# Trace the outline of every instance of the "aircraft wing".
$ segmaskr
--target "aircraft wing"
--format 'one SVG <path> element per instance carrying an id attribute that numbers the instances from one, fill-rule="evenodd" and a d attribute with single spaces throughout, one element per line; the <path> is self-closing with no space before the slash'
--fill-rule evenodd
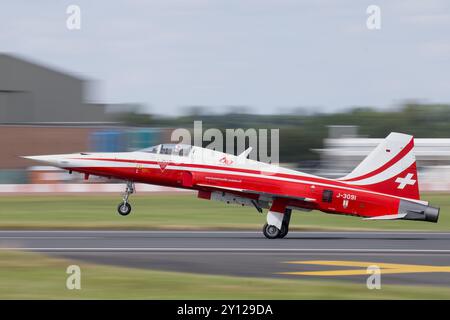
<path id="1" fill-rule="evenodd" d="M 243 193 L 254 194 L 271 198 L 283 198 L 296 200 L 308 202 L 314 202 L 317 200 L 313 198 L 302 197 L 298 197 L 284 194 L 274 193 L 269 193 L 252 190 L 246 189 L 228 187 L 212 185 L 204 184 L 195 184 L 198 186 L 203 187 L 210 188 L 223 191 L 231 191 Z"/>

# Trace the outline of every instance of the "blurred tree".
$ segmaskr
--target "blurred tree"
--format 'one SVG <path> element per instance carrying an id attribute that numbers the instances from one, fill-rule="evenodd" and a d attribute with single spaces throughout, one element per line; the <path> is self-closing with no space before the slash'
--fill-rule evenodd
<path id="1" fill-rule="evenodd" d="M 366 137 L 383 138 L 393 131 L 407 133 L 421 138 L 444 137 L 450 137 L 450 105 L 440 104 L 426 104 L 410 101 L 397 108 L 389 110 L 381 110 L 371 107 L 355 107 L 348 110 L 335 113 L 301 112 L 288 114 L 262 115 L 249 113 L 247 108 L 238 108 L 226 114 L 212 114 L 206 112 L 207 107 L 188 107 L 189 112 L 182 116 L 170 118 L 132 113 L 124 114 L 121 120 L 128 125 L 179 128 L 193 128 L 193 122 L 199 120 L 203 121 L 203 129 L 218 128 L 223 132 L 227 128 L 276 128 L 280 129 L 280 161 L 300 164 L 320 159 L 319 155 L 311 150 L 322 147 L 323 141 L 328 135 L 328 125 L 354 125 L 359 127 L 359 134 Z"/>

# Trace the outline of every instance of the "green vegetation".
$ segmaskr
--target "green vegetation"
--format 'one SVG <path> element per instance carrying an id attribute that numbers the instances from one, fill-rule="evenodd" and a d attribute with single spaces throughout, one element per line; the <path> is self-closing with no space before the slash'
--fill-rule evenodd
<path id="1" fill-rule="evenodd" d="M 99 265 L 44 256 L 40 254 L 19 252 L 0 252 L 0 299 L 163 299 L 324 299 L 450 299 L 450 288 L 439 287 L 389 285 L 384 284 L 381 290 L 368 290 L 364 283 L 353 283 L 334 281 L 311 280 L 246 278 L 222 276 L 198 275 L 184 273 L 166 272 L 116 267 Z M 67 276 L 66 268 L 72 264 L 78 264 L 81 268 L 81 290 L 67 290 L 66 285 Z"/>
<path id="2" fill-rule="evenodd" d="M 388 110 L 381 110 L 369 107 L 357 107 L 336 113 L 321 113 L 319 108 L 300 108 L 291 114 L 265 115 L 251 114 L 252 109 L 242 108 L 227 108 L 231 113 L 215 115 L 207 113 L 208 107 L 193 107 L 189 110 L 188 115 L 174 118 L 163 118 L 150 115 L 134 114 L 126 114 L 121 120 L 130 125 L 154 127 L 192 128 L 194 121 L 203 121 L 204 129 L 211 128 L 217 128 L 223 130 L 227 128 L 280 128 L 280 162 L 298 163 L 301 167 L 307 166 L 309 161 L 319 160 L 319 154 L 311 149 L 323 148 L 323 139 L 328 136 L 328 125 L 354 125 L 360 127 L 359 131 L 361 135 L 373 138 L 383 138 L 393 131 L 402 132 L 422 138 L 442 138 L 450 136 L 450 105 L 440 104 L 424 104 L 411 102 Z"/>
<path id="3" fill-rule="evenodd" d="M 5 196 L 0 198 L 0 229 L 49 229 L 53 228 L 68 229 L 86 228 L 95 229 L 107 228 L 114 229 L 179 229 L 183 230 L 196 229 L 247 229 L 260 230 L 265 220 L 265 215 L 258 214 L 254 208 L 229 205 L 219 202 L 197 199 L 195 194 L 155 194 L 153 195 L 134 195 L 130 198 L 134 209 L 129 216 L 123 217 L 116 212 L 116 207 L 120 200 L 119 195 L 78 195 L 50 196 L 46 195 L 36 196 Z M 403 221 L 365 221 L 360 218 L 326 214 L 317 211 L 307 212 L 296 211 L 292 216 L 291 225 L 291 230 L 318 230 L 325 229 L 348 230 L 420 230 L 437 231 L 450 230 L 450 194 L 430 194 L 423 197 L 433 204 L 441 207 L 440 221 L 436 224 L 425 222 Z"/>

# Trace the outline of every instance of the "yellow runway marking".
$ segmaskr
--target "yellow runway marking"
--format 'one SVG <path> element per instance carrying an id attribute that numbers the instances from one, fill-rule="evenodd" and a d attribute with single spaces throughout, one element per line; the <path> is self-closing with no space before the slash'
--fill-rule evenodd
<path id="1" fill-rule="evenodd" d="M 292 275 L 328 276 L 340 276 L 363 275 L 368 275 L 367 267 L 372 266 L 376 266 L 380 268 L 382 274 L 418 273 L 450 273 L 450 266 L 435 266 L 421 265 L 399 264 L 374 262 L 352 261 L 338 261 L 316 260 L 312 260 L 310 261 L 288 261 L 284 263 L 293 264 L 317 265 L 326 266 L 351 267 L 358 267 L 363 269 L 328 270 L 326 271 L 309 271 L 287 272 L 281 272 L 277 274 Z"/>

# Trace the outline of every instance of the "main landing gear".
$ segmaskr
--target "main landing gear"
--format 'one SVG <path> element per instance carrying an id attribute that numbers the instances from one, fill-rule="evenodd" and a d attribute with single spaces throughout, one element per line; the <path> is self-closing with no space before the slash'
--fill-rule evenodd
<path id="1" fill-rule="evenodd" d="M 134 183 L 130 181 L 127 182 L 127 183 L 125 192 L 123 196 L 123 202 L 119 203 L 118 207 L 117 209 L 119 214 L 123 216 L 127 216 L 131 211 L 131 206 L 128 202 L 129 195 L 135 192 Z"/>
<path id="2" fill-rule="evenodd" d="M 285 213 L 283 214 L 282 218 L 281 229 L 276 226 L 272 224 L 266 223 L 263 228 L 263 233 L 266 238 L 270 239 L 283 238 L 288 234 L 289 230 L 289 226 L 291 215 L 291 209 L 286 209 Z"/>

